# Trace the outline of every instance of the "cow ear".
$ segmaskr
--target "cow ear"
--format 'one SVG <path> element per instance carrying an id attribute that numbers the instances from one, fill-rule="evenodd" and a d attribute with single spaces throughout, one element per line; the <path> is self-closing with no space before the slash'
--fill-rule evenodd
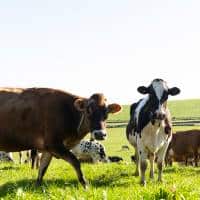
<path id="1" fill-rule="evenodd" d="M 113 103 L 114 104 L 109 104 L 107 110 L 108 108 L 108 113 L 116 113 L 122 110 L 122 108 L 119 104 Z"/>
<path id="2" fill-rule="evenodd" d="M 180 89 L 176 87 L 174 87 L 169 89 L 168 90 L 168 94 L 174 96 L 180 93 Z"/>
<path id="3" fill-rule="evenodd" d="M 75 108 L 79 111 L 84 111 L 85 109 L 85 100 L 83 99 L 76 99 L 74 102 L 74 104 Z"/>
<path id="4" fill-rule="evenodd" d="M 148 88 L 144 86 L 141 86 L 137 88 L 137 91 L 142 94 L 145 94 L 149 93 L 149 89 Z"/>

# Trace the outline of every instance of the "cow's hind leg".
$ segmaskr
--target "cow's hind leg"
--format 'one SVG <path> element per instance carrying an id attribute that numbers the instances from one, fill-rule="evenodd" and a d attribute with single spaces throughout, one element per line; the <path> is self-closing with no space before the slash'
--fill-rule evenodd
<path id="1" fill-rule="evenodd" d="M 31 152 L 31 166 L 33 170 L 35 165 L 37 154 L 37 150 L 36 149 L 32 149 Z"/>
<path id="2" fill-rule="evenodd" d="M 137 176 L 139 176 L 139 157 L 137 148 L 135 148 L 135 157 L 136 167 L 134 175 Z"/>
<path id="3" fill-rule="evenodd" d="M 77 174 L 79 181 L 83 186 L 85 188 L 87 188 L 87 185 L 85 179 L 81 170 L 80 163 L 78 159 L 74 156 L 74 154 L 67 149 L 66 149 L 64 145 L 58 145 L 56 149 L 55 148 L 53 152 L 51 153 L 55 154 L 58 157 L 63 159 L 71 164 L 75 170 Z"/>
<path id="4" fill-rule="evenodd" d="M 49 165 L 52 158 L 52 155 L 50 153 L 46 152 L 42 153 L 41 161 L 39 170 L 38 175 L 37 181 L 36 184 L 37 186 L 41 185 L 42 180 L 45 173 Z"/>

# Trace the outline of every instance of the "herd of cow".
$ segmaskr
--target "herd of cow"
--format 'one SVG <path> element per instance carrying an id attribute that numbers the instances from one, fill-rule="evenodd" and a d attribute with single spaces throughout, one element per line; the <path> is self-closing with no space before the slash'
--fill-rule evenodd
<path id="1" fill-rule="evenodd" d="M 26 89 L 12 88 L 0 88 L 0 151 L 11 152 L 22 151 L 31 149 L 38 153 L 41 152 L 37 185 L 41 184 L 44 175 L 51 161 L 52 157 L 60 158 L 68 162 L 72 165 L 76 172 L 80 183 L 86 188 L 87 184 L 80 166 L 81 155 L 95 149 L 96 153 L 92 155 L 92 160 L 107 160 L 104 147 L 95 140 L 103 140 L 107 137 L 106 128 L 106 120 L 109 113 L 117 113 L 121 110 L 121 106 L 115 103 L 111 104 L 107 104 L 106 99 L 103 94 L 96 93 L 89 98 L 85 98 L 58 90 L 46 88 L 30 88 Z M 164 80 L 160 79 L 154 79 L 148 87 L 142 86 L 138 87 L 138 92 L 147 96 L 132 104 L 130 110 L 130 119 L 126 129 L 126 135 L 129 142 L 135 149 L 135 156 L 136 168 L 135 175 L 141 174 L 141 184 L 146 185 L 145 174 L 147 166 L 147 158 L 150 162 L 150 178 L 154 178 L 154 163 L 156 159 L 158 170 L 158 181 L 162 181 L 162 173 L 164 161 L 172 164 L 172 159 L 183 160 L 188 163 L 189 159 L 194 158 L 195 165 L 197 165 L 199 150 L 198 136 L 200 137 L 199 131 L 194 131 L 186 133 L 177 133 L 172 135 L 172 125 L 170 112 L 167 106 L 167 100 L 169 95 L 173 96 L 180 93 L 180 89 L 176 87 L 169 88 Z M 91 135 L 91 141 L 86 141 L 82 140 L 89 132 Z M 94 157 L 97 155 L 101 157 Z"/>

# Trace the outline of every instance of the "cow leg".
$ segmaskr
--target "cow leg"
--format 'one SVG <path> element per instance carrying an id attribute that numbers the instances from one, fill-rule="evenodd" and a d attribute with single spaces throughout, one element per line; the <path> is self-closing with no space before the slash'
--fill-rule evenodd
<path id="1" fill-rule="evenodd" d="M 158 181 L 161 182 L 162 182 L 162 173 L 164 161 L 166 153 L 168 147 L 168 143 L 167 143 L 158 151 L 157 156 L 157 160 L 158 174 Z"/>
<path id="2" fill-rule="evenodd" d="M 188 166 L 188 158 L 189 157 L 185 156 L 185 165 Z"/>
<path id="3" fill-rule="evenodd" d="M 52 155 L 50 153 L 46 152 L 42 153 L 41 161 L 39 171 L 37 180 L 36 185 L 38 185 L 36 186 L 41 185 L 42 180 L 45 173 L 49 165 L 52 158 Z"/>
<path id="4" fill-rule="evenodd" d="M 149 157 L 150 163 L 150 178 L 153 179 L 154 177 L 154 166 L 155 154 L 154 153 L 150 153 Z"/>
<path id="5" fill-rule="evenodd" d="M 80 163 L 78 159 L 74 156 L 74 154 L 67 149 L 66 149 L 64 145 L 57 145 L 57 146 L 56 150 L 55 147 L 52 153 L 66 161 L 70 163 L 75 170 L 77 174 L 79 181 L 83 186 L 85 188 L 87 188 L 87 185 L 85 179 L 81 170 Z"/>
<path id="6" fill-rule="evenodd" d="M 41 153 L 37 153 L 36 158 L 36 169 L 38 169 L 40 165 L 40 161 L 41 157 L 40 159 L 41 154 L 40 156 Z"/>
<path id="7" fill-rule="evenodd" d="M 140 150 L 139 148 L 139 159 L 140 167 L 141 175 L 141 179 L 140 181 L 141 185 L 145 186 L 146 184 L 145 176 L 145 172 L 147 168 L 147 157 L 148 153 L 143 149 Z"/>
<path id="8" fill-rule="evenodd" d="M 198 153 L 196 152 L 194 156 L 195 167 L 198 167 Z"/>
<path id="9" fill-rule="evenodd" d="M 22 164 L 22 151 L 20 151 L 19 154 L 19 163 Z"/>
<path id="10" fill-rule="evenodd" d="M 36 149 L 32 149 L 31 152 L 31 166 L 33 170 L 35 165 L 37 154 L 37 150 Z M 37 166 L 36 168 L 38 168 Z"/>
<path id="11" fill-rule="evenodd" d="M 136 161 L 135 159 L 136 167 L 134 175 L 136 176 L 139 176 L 139 157 L 137 148 L 135 148 L 135 157 Z"/>
<path id="12" fill-rule="evenodd" d="M 30 151 L 28 149 L 26 152 L 26 158 L 24 162 L 25 163 L 29 163 L 30 159 Z"/>

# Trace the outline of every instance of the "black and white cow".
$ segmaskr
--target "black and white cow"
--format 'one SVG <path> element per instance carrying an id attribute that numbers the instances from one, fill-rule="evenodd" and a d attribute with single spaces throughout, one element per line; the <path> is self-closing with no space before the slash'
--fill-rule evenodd
<path id="1" fill-rule="evenodd" d="M 0 151 L 0 161 L 13 162 L 14 162 L 12 153 L 10 152 Z"/>
<path id="2" fill-rule="evenodd" d="M 81 142 L 71 149 L 72 152 L 80 161 L 85 162 L 91 162 L 95 163 L 99 161 L 105 162 L 109 162 L 108 161 L 105 151 L 105 147 L 99 142 L 95 140 L 81 140 Z"/>
<path id="3" fill-rule="evenodd" d="M 149 157 L 150 163 L 150 178 L 154 178 L 154 163 L 155 157 L 157 158 L 158 176 L 158 181 L 162 181 L 162 173 L 163 163 L 167 149 L 172 137 L 171 118 L 169 110 L 167 107 L 167 100 L 169 95 L 175 96 L 180 93 L 180 89 L 176 87 L 168 88 L 167 84 L 164 80 L 160 79 L 154 79 L 148 87 L 142 86 L 138 87 L 138 92 L 142 94 L 147 94 L 147 96 L 136 103 L 132 104 L 130 111 L 130 120 L 127 126 L 126 131 L 128 141 L 134 146 L 136 155 L 136 168 L 135 175 L 139 177 L 139 166 L 140 164 L 141 178 L 141 184 L 144 185 L 146 184 L 145 176 L 145 172 L 147 167 L 147 160 Z"/>

